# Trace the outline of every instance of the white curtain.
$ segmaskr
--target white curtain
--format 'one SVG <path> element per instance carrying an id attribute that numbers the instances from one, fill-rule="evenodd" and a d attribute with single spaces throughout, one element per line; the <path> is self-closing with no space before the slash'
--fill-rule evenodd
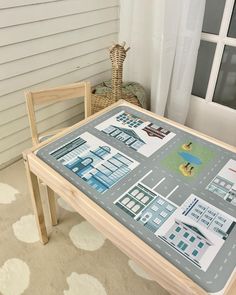
<path id="1" fill-rule="evenodd" d="M 120 0 L 120 30 L 119 41 L 126 41 L 131 48 L 127 55 L 127 59 L 124 65 L 124 79 L 130 81 L 135 81 L 141 83 L 145 88 L 150 96 L 151 110 L 157 114 L 164 115 L 171 119 L 180 123 L 185 123 L 188 110 L 196 63 L 198 50 L 199 46 L 205 6 L 205 0 Z"/>

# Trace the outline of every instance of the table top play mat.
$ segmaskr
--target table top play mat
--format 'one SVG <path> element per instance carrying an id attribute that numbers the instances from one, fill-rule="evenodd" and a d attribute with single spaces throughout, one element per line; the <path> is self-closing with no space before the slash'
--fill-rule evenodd
<path id="1" fill-rule="evenodd" d="M 120 222 L 128 228 L 208 292 L 215 293 L 222 291 L 235 271 L 236 249 L 236 154 L 141 112 L 127 106 L 119 106 L 94 119 L 70 133 L 45 146 L 37 151 L 37 156 L 57 171 Z"/>

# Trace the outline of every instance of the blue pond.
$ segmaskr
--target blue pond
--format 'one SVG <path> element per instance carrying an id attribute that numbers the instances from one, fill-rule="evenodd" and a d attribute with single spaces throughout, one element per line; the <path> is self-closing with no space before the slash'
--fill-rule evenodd
<path id="1" fill-rule="evenodd" d="M 202 164 L 201 160 L 197 157 L 189 153 L 185 152 L 180 152 L 179 155 L 186 161 L 192 164 L 198 165 Z"/>

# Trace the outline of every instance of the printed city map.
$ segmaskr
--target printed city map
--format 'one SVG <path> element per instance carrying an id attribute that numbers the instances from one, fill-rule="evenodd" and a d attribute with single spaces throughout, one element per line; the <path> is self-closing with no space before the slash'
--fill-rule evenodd
<path id="1" fill-rule="evenodd" d="M 230 277 L 235 272 L 236 247 L 236 154 L 179 129 L 171 125 L 129 107 L 124 106 L 115 108 L 93 120 L 69 134 L 39 150 L 37 155 L 82 191 L 99 205 L 172 263 L 180 269 L 210 293 L 215 294 L 225 289 Z"/>

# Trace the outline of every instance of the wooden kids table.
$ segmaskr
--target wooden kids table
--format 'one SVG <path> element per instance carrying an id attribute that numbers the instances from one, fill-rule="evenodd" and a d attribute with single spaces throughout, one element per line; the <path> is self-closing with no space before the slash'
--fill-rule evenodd
<path id="1" fill-rule="evenodd" d="M 235 148 L 121 100 L 121 101 L 62 132 L 33 148 L 24 152 L 24 157 L 30 191 L 41 243 L 46 244 L 48 240 L 38 183 L 38 178 L 71 205 L 74 209 L 132 259 L 136 261 L 164 288 L 172 295 L 180 295 L 227 294 L 232 291 L 232 284 L 235 278 L 236 244 L 236 154 Z M 56 210 L 51 199 L 50 204 L 52 220 L 56 220 Z"/>

